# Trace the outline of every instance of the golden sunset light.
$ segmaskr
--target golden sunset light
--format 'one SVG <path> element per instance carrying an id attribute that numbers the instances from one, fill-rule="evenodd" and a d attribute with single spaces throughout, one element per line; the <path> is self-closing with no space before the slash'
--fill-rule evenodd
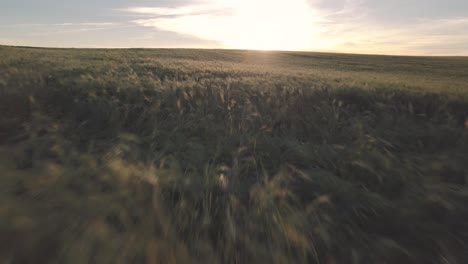
<path id="1" fill-rule="evenodd" d="M 149 13 L 155 15 L 161 15 L 168 14 L 173 16 L 150 19 L 137 20 L 136 23 L 147 26 L 153 26 L 160 29 L 198 37 L 204 39 L 220 42 L 223 46 L 230 48 L 270 50 L 299 50 L 317 48 L 319 42 L 317 38 L 318 29 L 315 24 L 319 21 L 314 14 L 315 12 L 305 0 L 279 1 L 273 1 L 261 0 L 257 1 L 241 0 L 237 1 L 221 0 L 216 0 L 205 6 L 189 6 L 178 9 L 158 8 L 134 8 L 128 10 L 140 13 Z"/>
<path id="2" fill-rule="evenodd" d="M 52 0 L 0 0 L 0 264 L 372 264 L 468 264 L 468 0 Z"/>

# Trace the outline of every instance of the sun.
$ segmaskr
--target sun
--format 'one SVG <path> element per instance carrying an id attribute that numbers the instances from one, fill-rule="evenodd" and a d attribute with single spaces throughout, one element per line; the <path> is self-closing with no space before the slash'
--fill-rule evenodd
<path id="1" fill-rule="evenodd" d="M 259 0 L 255 1 L 241 0 L 237 0 L 233 6 L 233 15 L 227 19 L 225 25 L 231 34 L 225 34 L 222 41 L 227 45 L 236 48 L 271 50 L 292 50 L 303 49 L 309 46 L 314 34 L 313 30 L 314 24 L 313 14 L 306 1 L 273 1 Z"/>

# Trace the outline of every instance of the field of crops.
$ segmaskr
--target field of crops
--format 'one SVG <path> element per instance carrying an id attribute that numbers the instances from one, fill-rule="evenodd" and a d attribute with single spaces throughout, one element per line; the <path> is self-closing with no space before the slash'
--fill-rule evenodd
<path id="1" fill-rule="evenodd" d="M 467 263 L 468 256 L 468 57 L 397 57 L 316 53 L 221 50 L 90 50 L 0 47 L 0 263 L 315 263 L 319 264 L 358 263 Z"/>

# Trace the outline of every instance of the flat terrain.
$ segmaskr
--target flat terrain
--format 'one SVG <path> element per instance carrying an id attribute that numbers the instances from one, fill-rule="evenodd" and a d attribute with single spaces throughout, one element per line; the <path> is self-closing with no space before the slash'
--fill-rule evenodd
<path id="1" fill-rule="evenodd" d="M 468 57 L 403 57 L 315 53 L 220 50 L 94 50 L 0 47 L 0 263 L 351 263 L 468 263 Z"/>

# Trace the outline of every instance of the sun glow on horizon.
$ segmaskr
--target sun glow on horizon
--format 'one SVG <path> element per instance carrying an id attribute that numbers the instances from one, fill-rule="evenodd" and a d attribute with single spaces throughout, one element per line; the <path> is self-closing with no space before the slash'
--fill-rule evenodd
<path id="1" fill-rule="evenodd" d="M 155 15 L 155 18 L 135 20 L 135 23 L 146 26 L 151 26 L 163 30 L 175 32 L 221 43 L 226 48 L 267 50 L 302 50 L 314 48 L 320 48 L 317 40 L 318 28 L 314 26 L 318 20 L 314 10 L 310 7 L 306 0 L 291 0 L 287 2 L 275 0 L 211 0 L 207 4 L 181 7 L 177 8 L 131 8 L 127 11 Z"/>

